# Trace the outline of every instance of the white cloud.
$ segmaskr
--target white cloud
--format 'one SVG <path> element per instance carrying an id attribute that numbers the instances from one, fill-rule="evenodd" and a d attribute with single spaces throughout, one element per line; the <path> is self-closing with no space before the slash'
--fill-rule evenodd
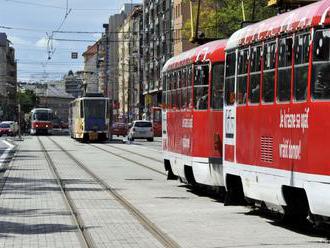
<path id="1" fill-rule="evenodd" d="M 36 47 L 43 48 L 47 48 L 48 40 L 46 37 L 42 37 L 44 38 L 39 39 L 35 44 Z"/>

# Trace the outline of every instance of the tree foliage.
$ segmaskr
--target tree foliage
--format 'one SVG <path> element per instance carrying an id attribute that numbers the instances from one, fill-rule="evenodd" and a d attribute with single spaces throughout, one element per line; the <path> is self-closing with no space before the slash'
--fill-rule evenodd
<path id="1" fill-rule="evenodd" d="M 232 33 L 241 28 L 241 25 L 244 20 L 243 17 L 243 8 L 245 15 L 245 22 L 255 22 L 274 16 L 276 13 L 275 9 L 267 7 L 267 0 L 201 0 L 200 21 L 199 30 L 204 33 L 206 38 L 228 38 Z M 184 35 L 187 38 L 191 36 L 190 30 L 191 24 L 191 20 L 186 20 L 184 27 Z M 194 1 L 193 10 L 196 17 L 197 9 L 197 1 Z M 190 0 L 185 0 L 188 5 Z"/>
<path id="2" fill-rule="evenodd" d="M 39 104 L 39 99 L 36 95 L 32 90 L 26 90 L 23 92 L 19 92 L 18 94 L 18 98 L 21 105 L 21 108 L 22 112 L 27 113 L 28 113 L 35 107 Z"/>

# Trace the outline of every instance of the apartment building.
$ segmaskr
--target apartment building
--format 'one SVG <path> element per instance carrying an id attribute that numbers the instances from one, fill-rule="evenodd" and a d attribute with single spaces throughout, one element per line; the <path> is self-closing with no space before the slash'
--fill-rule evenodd
<path id="1" fill-rule="evenodd" d="M 162 87 L 160 77 L 162 67 L 173 54 L 172 23 L 172 0 L 143 0 L 143 25 L 144 31 L 143 50 L 144 74 L 143 93 L 145 97 L 146 112 L 149 113 L 151 106 L 159 106 L 161 102 Z"/>
<path id="2" fill-rule="evenodd" d="M 6 33 L 0 33 L 0 119 L 2 120 L 6 119 L 7 120 L 16 120 L 17 99 L 16 95 L 17 87 L 17 65 L 15 57 L 15 49 L 11 46 L 11 42 L 7 38 Z"/>
<path id="3" fill-rule="evenodd" d="M 189 37 L 190 31 L 185 25 L 186 22 L 189 21 L 190 17 L 190 3 L 189 1 L 181 0 L 173 0 L 172 16 L 173 22 L 173 46 L 174 56 L 175 56 L 185 51 L 193 48 L 197 46 L 197 45 L 190 42 L 189 41 Z"/>

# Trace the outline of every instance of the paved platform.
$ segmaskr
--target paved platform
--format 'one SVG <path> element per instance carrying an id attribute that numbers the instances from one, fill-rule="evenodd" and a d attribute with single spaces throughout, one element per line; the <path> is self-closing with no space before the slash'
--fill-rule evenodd
<path id="1" fill-rule="evenodd" d="M 18 146 L 18 151 L 10 165 L 10 169 L 5 172 L 4 179 L 6 180 L 0 196 L 0 247 L 81 247 L 80 241 L 77 235 L 77 229 L 68 210 L 67 209 L 59 187 L 56 182 L 52 173 L 48 166 L 40 147 L 36 140 L 31 138 L 25 138 L 24 142 L 20 142 Z"/>
<path id="2" fill-rule="evenodd" d="M 105 181 L 144 215 L 156 226 L 182 247 L 227 247 L 329 247 L 328 240 L 317 233 L 282 226 L 271 218 L 264 217 L 248 208 L 237 206 L 226 207 L 215 199 L 194 192 L 177 181 L 167 181 L 163 174 L 155 172 L 164 170 L 159 149 L 160 145 L 149 143 L 133 145 L 117 144 L 83 144 L 63 136 L 51 137 Z M 18 150 L 3 177 L 6 181 L 0 195 L 0 247 L 82 247 L 77 227 L 66 205 L 62 193 L 46 160 L 36 137 L 25 137 L 24 142 L 17 142 Z M 109 195 L 85 172 L 75 165 L 73 161 L 46 137 L 40 137 L 50 157 L 54 162 L 66 191 L 74 202 L 84 226 L 92 240 L 95 247 L 163 247 L 125 208 Z M 146 165 L 154 170 L 138 165 L 137 163 Z M 139 157 L 138 153 L 142 153 L 144 157 Z M 107 154 L 104 150 L 112 151 Z M 102 147 L 103 151 L 96 147 Z"/>

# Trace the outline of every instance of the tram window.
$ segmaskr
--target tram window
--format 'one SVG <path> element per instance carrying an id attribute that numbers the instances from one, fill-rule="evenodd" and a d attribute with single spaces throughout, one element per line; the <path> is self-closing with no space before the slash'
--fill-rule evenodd
<path id="1" fill-rule="evenodd" d="M 186 109 L 187 107 L 187 90 L 188 89 L 184 88 L 182 90 L 182 109 Z"/>
<path id="2" fill-rule="evenodd" d="M 236 94 L 237 99 L 236 99 L 238 104 L 244 104 L 246 103 L 247 87 L 247 76 L 242 76 L 244 77 L 238 77 L 237 80 L 237 96 Z"/>
<path id="3" fill-rule="evenodd" d="M 226 77 L 234 76 L 235 75 L 236 59 L 236 53 L 234 52 L 230 52 L 232 53 L 228 53 L 226 57 Z"/>
<path id="4" fill-rule="evenodd" d="M 163 90 L 165 90 L 166 92 L 167 88 L 167 83 L 166 76 L 167 75 L 163 74 L 162 79 L 163 83 L 162 81 L 162 86 Z"/>
<path id="5" fill-rule="evenodd" d="M 174 72 L 173 75 L 174 75 L 173 82 L 174 86 L 173 84 L 173 89 L 177 89 L 178 87 L 178 76 L 177 72 Z"/>
<path id="6" fill-rule="evenodd" d="M 181 88 L 182 80 L 181 75 L 181 71 L 178 71 L 177 74 L 177 88 Z"/>
<path id="7" fill-rule="evenodd" d="M 253 72 L 257 72 L 261 70 L 261 46 L 256 46 L 258 47 L 253 47 L 251 50 L 251 70 L 249 71 Z"/>
<path id="8" fill-rule="evenodd" d="M 181 83 L 181 87 L 186 87 L 187 85 L 187 80 L 186 69 L 183 69 L 182 72 Z"/>
<path id="9" fill-rule="evenodd" d="M 80 118 L 84 118 L 84 110 L 83 103 L 81 100 L 80 105 Z"/>
<path id="10" fill-rule="evenodd" d="M 104 118 L 105 116 L 105 101 L 103 100 L 85 100 L 84 103 L 85 118 Z"/>
<path id="11" fill-rule="evenodd" d="M 188 88 L 187 93 L 187 106 L 188 108 L 192 108 L 192 89 L 190 88 Z"/>
<path id="12" fill-rule="evenodd" d="M 275 41 L 270 43 L 266 43 L 264 46 L 263 59 L 264 57 L 264 64 L 263 79 L 262 96 L 263 102 L 268 103 L 272 103 L 274 100 L 274 90 L 275 74 L 276 54 L 276 45 Z"/>
<path id="13" fill-rule="evenodd" d="M 208 92 L 209 72 L 209 66 L 208 64 L 206 65 L 197 65 L 195 68 L 194 92 L 194 103 L 195 109 L 200 110 L 204 110 L 208 108 Z"/>
<path id="14" fill-rule="evenodd" d="M 276 43 L 274 42 L 270 43 L 265 44 L 264 49 L 264 55 L 263 53 L 264 59 L 264 70 L 268 70 L 273 69 L 275 68 L 276 60 Z"/>
<path id="15" fill-rule="evenodd" d="M 194 90 L 194 103 L 195 109 L 199 110 L 203 110 L 207 109 L 208 105 L 208 87 L 195 87 Z"/>
<path id="16" fill-rule="evenodd" d="M 194 85 L 208 85 L 209 77 L 209 65 L 197 65 L 195 68 L 195 74 Z"/>
<path id="17" fill-rule="evenodd" d="M 223 96 L 224 76 L 224 64 L 223 64 L 217 63 L 219 64 L 214 64 L 212 68 L 211 95 L 211 108 L 216 110 L 220 110 L 223 109 Z"/>
<path id="18" fill-rule="evenodd" d="M 239 51 L 238 60 L 238 74 L 246 74 L 248 70 L 248 63 L 249 49 L 247 49 Z"/>
<path id="19" fill-rule="evenodd" d="M 234 52 L 230 52 L 232 53 L 228 53 L 226 57 L 226 69 L 225 88 L 225 99 L 226 105 L 233 105 L 235 101 L 235 78 L 236 58 L 236 53 Z"/>
<path id="20" fill-rule="evenodd" d="M 252 48 L 251 56 L 251 60 L 250 65 L 251 63 L 250 78 L 249 97 L 249 102 L 252 103 L 259 103 L 260 99 L 260 77 L 261 71 L 260 73 L 261 67 L 261 46 L 257 46 Z"/>
<path id="21" fill-rule="evenodd" d="M 290 99 L 291 93 L 290 95 L 291 89 L 291 74 L 292 66 L 291 68 L 292 62 L 292 50 L 293 42 L 291 37 L 287 37 L 289 38 L 284 38 L 280 39 L 279 44 L 279 62 L 277 91 L 278 93 L 278 99 L 280 102 L 289 101 Z"/>
<path id="22" fill-rule="evenodd" d="M 312 87 L 311 86 L 312 93 L 312 98 L 317 99 L 323 100 L 330 99 L 330 60 L 329 56 L 330 42 L 330 29 L 324 30 L 319 30 L 315 32 L 314 39 L 313 60 Z"/>
<path id="23" fill-rule="evenodd" d="M 190 65 L 187 69 L 187 86 L 191 86 L 192 80 L 192 68 Z"/>
<path id="24" fill-rule="evenodd" d="M 310 34 L 304 34 L 302 35 L 297 35 L 295 38 L 295 55 L 294 78 L 294 94 L 295 100 L 300 101 L 306 100 L 307 94 L 308 72 L 309 52 L 310 38 Z"/>
<path id="25" fill-rule="evenodd" d="M 239 51 L 238 58 L 237 69 L 238 73 L 237 78 L 237 103 L 240 104 L 245 104 L 246 102 L 247 88 L 247 81 L 248 77 L 247 76 L 249 60 L 249 49 L 246 49 Z"/>

